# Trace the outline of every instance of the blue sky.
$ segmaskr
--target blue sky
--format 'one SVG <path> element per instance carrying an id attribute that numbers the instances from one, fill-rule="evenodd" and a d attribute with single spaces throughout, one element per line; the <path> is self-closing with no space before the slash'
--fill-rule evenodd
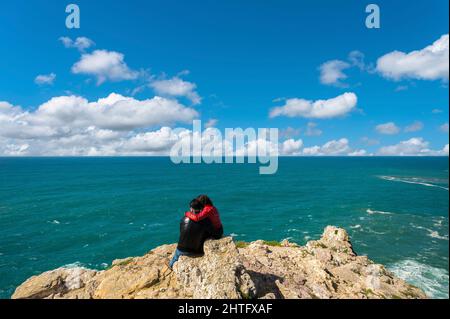
<path id="1" fill-rule="evenodd" d="M 0 155 L 68 155 L 159 154 L 174 140 L 161 133 L 161 127 L 191 127 L 190 120 L 199 118 L 220 129 L 228 127 L 275 127 L 281 129 L 281 141 L 289 140 L 284 153 L 288 155 L 345 155 L 349 154 L 408 155 L 448 155 L 448 0 L 413 1 L 376 1 L 381 11 L 381 29 L 368 29 L 365 25 L 367 3 L 363 1 L 145 1 L 73 1 L 81 8 L 81 28 L 68 30 L 65 25 L 67 3 L 60 1 L 19 1 L 2 3 L 0 14 L 0 104 Z M 84 104 L 107 98 L 112 93 L 119 95 L 106 104 L 118 113 L 97 114 Z M 131 121 L 126 127 L 104 119 L 115 115 L 126 117 Z M 316 113 L 313 102 L 318 100 L 331 100 L 320 107 L 332 113 Z M 42 107 L 47 101 L 60 96 L 81 97 L 85 100 L 61 99 Z M 165 106 L 155 111 L 154 96 L 161 96 Z M 93 42 L 83 49 L 75 42 L 78 37 Z M 134 107 L 137 103 L 147 110 L 135 118 Z M 422 50 L 430 46 L 442 48 L 437 54 Z M 345 93 L 351 94 L 358 101 L 340 100 Z M 269 116 L 275 107 L 281 108 L 278 116 Z M 349 54 L 356 51 L 356 60 L 349 59 Z M 332 107 L 343 108 L 341 112 L 333 112 Z M 124 97 L 130 98 L 127 103 L 119 103 Z M 403 52 L 401 57 L 393 51 Z"/>

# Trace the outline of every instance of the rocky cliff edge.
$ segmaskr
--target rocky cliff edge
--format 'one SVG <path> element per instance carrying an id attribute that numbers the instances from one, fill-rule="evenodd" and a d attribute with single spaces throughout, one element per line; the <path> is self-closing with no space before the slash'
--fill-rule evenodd
<path id="1" fill-rule="evenodd" d="M 83 268 L 60 268 L 30 278 L 17 288 L 12 298 L 81 299 L 120 299 L 165 298 L 229 298 L 233 299 L 274 298 L 395 298 L 426 298 L 425 294 L 419 289 L 396 277 L 382 265 L 374 263 L 365 256 L 357 256 L 353 250 L 348 234 L 344 229 L 327 226 L 320 240 L 308 242 L 304 247 L 285 241 L 280 243 L 274 242 L 256 241 L 251 243 L 235 242 L 231 237 L 207 241 L 204 246 L 205 256 L 196 258 L 181 257 L 172 270 L 167 266 L 177 245 L 164 245 L 156 248 L 141 257 L 133 257 L 114 261 L 109 269 L 100 271 Z"/>

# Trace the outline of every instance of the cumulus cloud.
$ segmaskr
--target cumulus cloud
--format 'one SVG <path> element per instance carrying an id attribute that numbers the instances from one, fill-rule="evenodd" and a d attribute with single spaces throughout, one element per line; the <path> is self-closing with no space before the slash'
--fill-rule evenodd
<path id="1" fill-rule="evenodd" d="M 142 101 L 112 93 L 108 97 L 100 99 L 96 102 L 89 102 L 83 98 L 75 96 L 66 96 L 53 98 L 39 107 L 35 114 L 39 117 L 39 121 L 46 123 L 66 124 L 69 120 L 72 126 L 87 126 L 94 125 L 100 128 L 119 130 L 135 129 L 135 128 L 174 123 L 175 122 L 183 122 L 187 123 L 198 115 L 196 111 L 190 108 L 185 107 L 174 100 L 167 99 L 160 97 L 156 97 Z"/>
<path id="2" fill-rule="evenodd" d="M 366 156 L 368 151 L 361 149 L 354 149 L 350 147 L 349 139 L 345 138 L 342 138 L 337 140 L 332 140 L 327 142 L 321 146 L 317 145 L 304 148 L 301 154 L 305 156 Z"/>
<path id="3" fill-rule="evenodd" d="M 9 156 L 36 155 L 60 156 L 169 155 L 174 144 L 192 145 L 192 137 L 199 137 L 199 133 L 183 128 L 174 129 L 164 124 L 179 122 L 190 122 L 199 115 L 195 110 L 181 105 L 175 101 L 158 97 L 141 101 L 115 94 L 111 94 L 105 98 L 90 102 L 81 97 L 73 96 L 56 97 L 41 105 L 35 110 L 29 111 L 6 102 L 0 102 L 0 155 Z M 322 145 L 303 149 L 303 140 L 290 138 L 279 143 L 261 138 L 249 141 L 244 145 L 235 150 L 228 140 L 209 138 L 221 133 L 216 128 L 210 127 L 202 132 L 202 146 L 217 151 L 243 156 L 255 153 L 263 147 L 272 153 L 290 156 L 313 155 L 333 156 L 338 155 L 364 155 L 366 151 L 350 149 L 348 139 L 333 140 Z"/>
<path id="4" fill-rule="evenodd" d="M 259 139 L 252 140 L 247 143 L 241 148 L 235 150 L 234 154 L 238 157 L 244 157 L 250 155 L 256 155 L 260 153 L 260 152 L 264 153 L 263 150 L 268 154 L 271 154 L 271 156 L 276 156 L 280 155 L 279 145 L 268 140 L 261 138 L 257 138 Z M 229 144 L 227 148 L 231 147 Z M 229 154 L 233 154 L 232 152 Z"/>
<path id="5" fill-rule="evenodd" d="M 322 119 L 338 117 L 345 115 L 354 109 L 357 103 L 357 98 L 356 94 L 347 92 L 334 98 L 323 100 L 312 101 L 304 99 L 295 98 L 286 100 L 285 104 L 282 106 L 276 107 L 271 110 L 269 115 L 271 119 L 279 116 L 311 118 Z"/>
<path id="6" fill-rule="evenodd" d="M 405 127 L 404 131 L 407 132 L 416 132 L 422 130 L 424 126 L 422 122 L 418 121 L 416 121 Z"/>
<path id="7" fill-rule="evenodd" d="M 189 99 L 194 105 L 201 103 L 201 98 L 196 91 L 196 84 L 191 82 L 186 81 L 177 76 L 170 79 L 155 80 L 150 82 L 150 86 L 154 89 L 157 94 L 165 96 L 181 97 L 185 97 Z"/>
<path id="8" fill-rule="evenodd" d="M 348 77 L 344 71 L 352 68 L 356 68 L 361 71 L 365 71 L 369 73 L 374 73 L 374 65 L 365 63 L 365 55 L 361 51 L 355 50 L 349 53 L 346 61 L 336 59 L 328 61 L 324 63 L 319 67 L 320 75 L 320 81 L 322 84 L 331 85 L 338 87 L 348 87 L 348 85 L 344 82 Z"/>
<path id="9" fill-rule="evenodd" d="M 163 127 L 156 131 L 147 132 L 138 134 L 134 136 L 129 139 L 122 145 L 120 149 L 122 153 L 158 153 L 164 153 L 168 151 L 183 135 L 178 133 L 169 127 Z"/>
<path id="10" fill-rule="evenodd" d="M 194 109 L 186 107 L 174 100 L 158 97 L 145 100 L 138 100 L 112 93 L 108 97 L 92 102 L 77 96 L 67 96 L 55 97 L 43 104 L 33 111 L 28 111 L 6 102 L 0 102 L 0 136 L 2 146 L 0 153 L 6 155 L 19 152 L 26 153 L 30 155 L 89 155 L 94 154 L 112 155 L 123 151 L 126 144 L 138 145 L 137 141 L 131 139 L 151 127 L 169 125 L 176 123 L 189 123 L 199 115 Z"/>
<path id="11" fill-rule="evenodd" d="M 354 156 L 352 157 L 359 156 L 365 156 L 367 155 L 367 151 L 365 150 L 357 150 L 352 152 L 351 152 L 347 155 L 350 156 Z"/>
<path id="12" fill-rule="evenodd" d="M 83 52 L 87 49 L 95 45 L 94 41 L 88 38 L 84 37 L 78 37 L 74 40 L 73 40 L 69 37 L 60 37 L 59 39 L 63 44 L 66 48 L 76 48 L 78 51 Z"/>
<path id="13" fill-rule="evenodd" d="M 343 71 L 351 66 L 349 63 L 339 60 L 332 60 L 326 62 L 319 67 L 320 73 L 320 82 L 323 84 L 339 86 L 341 87 L 346 85 L 340 81 L 347 78 L 347 75 Z"/>
<path id="14" fill-rule="evenodd" d="M 394 135 L 399 133 L 400 129 L 394 122 L 387 122 L 389 123 L 380 124 L 375 127 L 376 131 L 381 134 L 388 135 Z"/>
<path id="15" fill-rule="evenodd" d="M 420 137 L 416 138 L 412 138 L 408 140 L 401 142 L 395 145 L 386 146 L 382 147 L 378 150 L 378 155 L 389 156 L 443 156 L 448 155 L 448 144 L 440 150 L 431 150 L 429 147 L 429 143 Z"/>
<path id="16" fill-rule="evenodd" d="M 441 132 L 446 133 L 448 134 L 449 132 L 449 123 L 446 123 L 442 124 L 439 128 Z"/>
<path id="17" fill-rule="evenodd" d="M 330 156 L 343 155 L 348 154 L 351 150 L 349 146 L 349 141 L 345 138 L 341 138 L 343 139 L 329 141 L 322 146 L 316 146 L 305 148 L 302 154 L 311 156 L 324 155 Z"/>
<path id="18" fill-rule="evenodd" d="M 287 139 L 289 140 L 284 141 L 281 146 L 281 154 L 284 155 L 300 155 L 301 153 L 301 149 L 303 145 L 303 141 L 301 139 L 297 140 L 291 139 Z"/>
<path id="19" fill-rule="evenodd" d="M 205 127 L 208 128 L 214 127 L 218 124 L 218 120 L 216 119 L 210 119 L 205 123 Z"/>
<path id="20" fill-rule="evenodd" d="M 14 144 L 1 144 L 6 146 L 4 146 L 3 154 L 1 152 L 1 146 L 0 149 L 0 154 L 1 154 L 5 156 L 23 156 L 27 154 L 27 149 L 28 151 L 29 145 L 27 144 L 22 144 L 18 145 Z"/>
<path id="21" fill-rule="evenodd" d="M 420 50 L 417 50 L 407 53 L 399 51 L 393 51 L 383 56 L 378 59 L 376 69 L 386 78 L 394 80 L 409 79 L 432 80 L 441 80 L 448 81 L 449 77 L 449 34 L 444 34 L 432 44 Z"/>
<path id="22" fill-rule="evenodd" d="M 97 84 L 99 85 L 108 80 L 113 81 L 134 80 L 139 76 L 139 72 L 130 69 L 125 62 L 123 54 L 118 52 L 103 50 L 97 50 L 89 54 L 83 54 L 80 60 L 72 66 L 72 72 L 75 74 L 83 74 L 92 75 L 97 78 Z"/>
<path id="23" fill-rule="evenodd" d="M 310 156 L 362 156 L 366 154 L 366 150 L 355 150 L 350 147 L 348 138 L 340 138 L 342 139 L 329 141 L 321 146 L 317 146 L 319 145 L 304 148 L 301 155 Z"/>
<path id="24" fill-rule="evenodd" d="M 51 73 L 49 74 L 43 75 L 39 75 L 35 78 L 34 82 L 38 85 L 53 85 L 54 82 L 56 78 L 56 74 L 55 73 Z"/>

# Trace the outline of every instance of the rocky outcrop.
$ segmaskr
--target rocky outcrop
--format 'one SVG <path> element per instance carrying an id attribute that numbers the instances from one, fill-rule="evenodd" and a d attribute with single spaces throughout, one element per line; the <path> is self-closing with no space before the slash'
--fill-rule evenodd
<path id="1" fill-rule="evenodd" d="M 325 230 L 320 240 L 308 242 L 304 247 L 285 241 L 278 243 L 259 241 L 248 243 L 235 243 L 230 237 L 204 242 L 205 255 L 197 258 L 181 257 L 172 270 L 167 266 L 175 249 L 175 245 L 160 246 L 141 257 L 135 257 L 114 261 L 109 269 L 101 271 L 78 268 L 61 268 L 32 277 L 17 288 L 12 298 L 83 299 L 115 299 L 170 298 L 219 298 L 223 299 L 260 298 L 426 298 L 425 294 L 419 289 L 394 276 L 381 265 L 373 263 L 365 256 L 356 256 L 346 231 L 329 225 Z"/>

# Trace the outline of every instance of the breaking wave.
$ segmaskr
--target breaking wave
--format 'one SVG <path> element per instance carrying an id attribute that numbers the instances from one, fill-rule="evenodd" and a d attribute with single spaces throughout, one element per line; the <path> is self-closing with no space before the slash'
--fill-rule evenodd
<path id="1" fill-rule="evenodd" d="M 448 191 L 449 189 L 450 188 L 439 185 L 433 184 L 431 183 L 435 180 L 432 180 L 424 178 L 412 177 L 405 177 L 385 176 L 378 176 L 382 179 L 390 181 L 406 183 L 411 184 L 416 184 L 429 187 L 433 187 L 443 189 Z"/>
<path id="2" fill-rule="evenodd" d="M 443 240 L 449 240 L 448 235 L 440 235 L 439 232 L 425 227 L 416 225 L 411 223 L 410 225 L 415 228 L 418 229 L 424 230 L 428 232 L 428 235 L 429 237 Z"/>
<path id="3" fill-rule="evenodd" d="M 391 212 L 381 211 L 373 210 L 369 208 L 369 209 L 366 210 L 366 212 L 370 215 L 375 214 L 390 215 L 395 214 Z"/>
<path id="4" fill-rule="evenodd" d="M 422 289 L 430 298 L 443 299 L 449 298 L 449 275 L 447 270 L 426 265 L 414 260 L 407 259 L 387 266 L 388 269 L 398 277 Z"/>

